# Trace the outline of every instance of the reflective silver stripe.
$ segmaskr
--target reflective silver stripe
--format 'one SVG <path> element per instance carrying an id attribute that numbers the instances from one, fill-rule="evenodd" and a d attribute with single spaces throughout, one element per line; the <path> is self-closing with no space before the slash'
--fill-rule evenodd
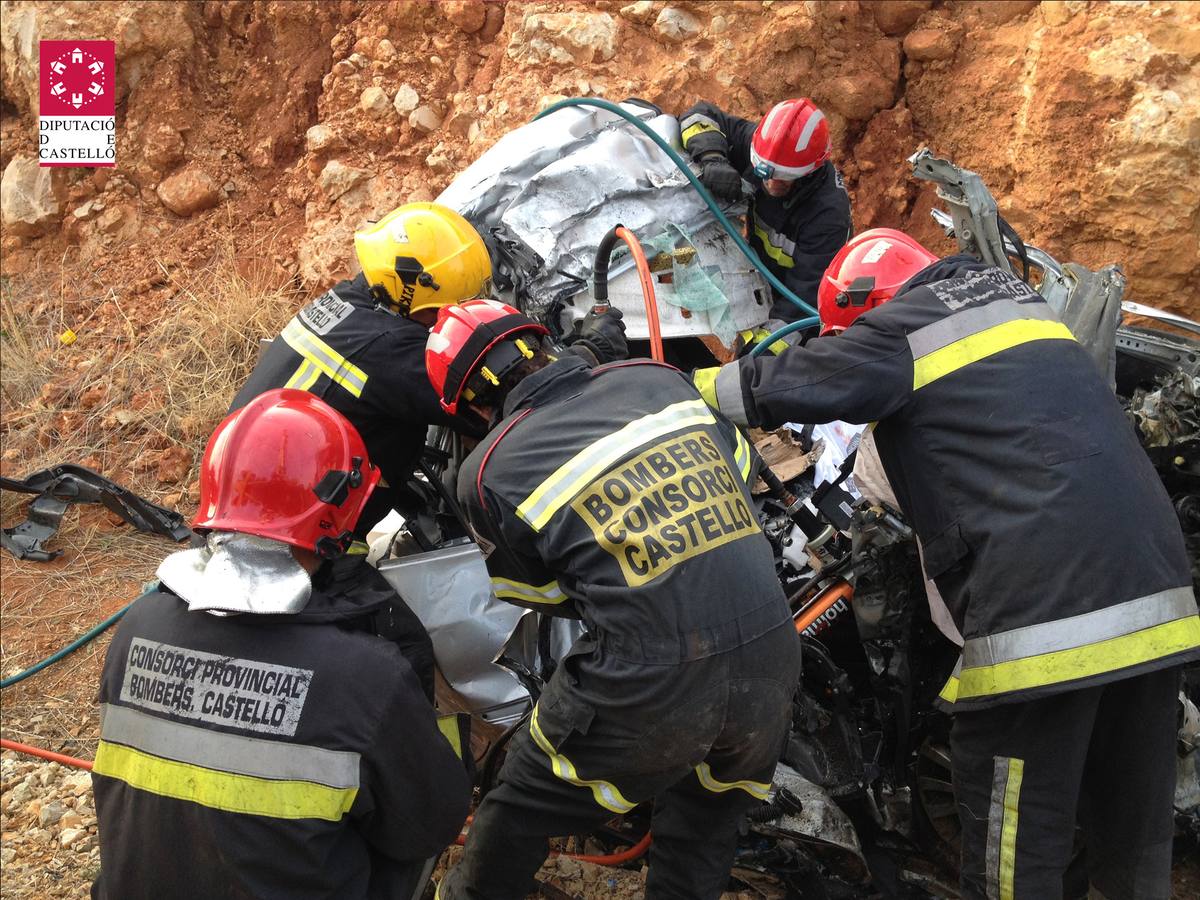
<path id="1" fill-rule="evenodd" d="M 367 374 L 352 364 L 321 339 L 309 331 L 296 319 L 292 319 L 280 335 L 291 348 L 356 397 L 360 397 L 368 378 Z"/>
<path id="2" fill-rule="evenodd" d="M 318 747 L 222 733 L 157 717 L 133 708 L 104 703 L 101 708 L 102 724 L 101 739 L 130 747 L 158 757 L 224 772 L 275 780 L 305 781 L 340 789 L 359 788 L 360 753 L 328 750 Z"/>
<path id="3" fill-rule="evenodd" d="M 819 111 L 815 111 L 810 116 L 798 138 L 795 148 L 796 152 L 801 152 L 807 148 L 811 138 L 818 125 L 825 120 L 824 114 Z"/>
<path id="4" fill-rule="evenodd" d="M 308 390 L 314 385 L 321 375 L 321 370 L 313 363 L 306 358 L 285 385 L 285 387 L 303 390 Z"/>
<path id="5" fill-rule="evenodd" d="M 1192 587 L 1179 587 L 1166 590 L 1091 612 L 1042 624 L 1026 626 L 988 636 L 968 639 L 963 645 L 962 669 L 990 666 L 1038 655 L 1086 646 L 1198 614 Z"/>
<path id="6" fill-rule="evenodd" d="M 751 455 L 749 445 L 739 429 L 736 433 L 736 442 L 734 459 L 743 481 L 747 481 L 751 470 Z"/>
<path id="7" fill-rule="evenodd" d="M 716 420 L 702 399 L 674 403 L 655 413 L 644 415 L 589 445 L 563 464 L 542 482 L 517 508 L 517 514 L 535 530 L 540 531 L 557 511 L 571 502 L 584 487 L 614 463 L 651 441 L 692 425 L 715 424 Z"/>
<path id="8" fill-rule="evenodd" d="M 498 598 L 522 600 L 528 602 L 557 605 L 563 603 L 567 598 L 556 580 L 540 587 L 525 583 L 497 577 L 491 577 L 491 583 L 493 591 Z"/>
<path id="9" fill-rule="evenodd" d="M 1004 800 L 1008 778 L 1009 767 L 1007 758 L 994 757 L 993 778 L 987 822 L 988 823 L 985 852 L 986 897 L 990 900 L 999 900 L 999 868 L 1001 839 L 1004 817 Z"/>
<path id="10" fill-rule="evenodd" d="M 1058 321 L 1058 317 L 1047 303 L 1041 302 L 1019 303 L 1010 299 L 995 300 L 984 306 L 963 310 L 917 330 L 907 336 L 912 355 L 916 360 L 961 339 L 1006 322 L 1023 319 Z"/>
<path id="11" fill-rule="evenodd" d="M 714 383 L 714 388 L 718 404 L 719 411 L 733 422 L 740 425 L 749 425 L 742 390 L 740 368 L 737 363 L 730 363 L 721 367 L 716 376 Z"/>
<path id="12" fill-rule="evenodd" d="M 694 113 L 683 118 L 680 122 L 681 133 L 696 125 L 706 125 L 722 134 L 719 123 L 712 118 L 701 113 Z"/>
<path id="13" fill-rule="evenodd" d="M 757 228 L 761 229 L 767 237 L 769 243 L 773 246 L 784 251 L 789 256 L 794 256 L 796 248 L 795 242 L 766 224 L 756 213 L 754 217 L 754 222 Z"/>

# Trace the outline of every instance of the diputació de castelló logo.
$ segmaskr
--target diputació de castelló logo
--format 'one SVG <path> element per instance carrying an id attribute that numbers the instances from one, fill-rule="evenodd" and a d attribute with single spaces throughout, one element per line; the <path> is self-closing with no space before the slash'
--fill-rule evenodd
<path id="1" fill-rule="evenodd" d="M 71 166 L 110 167 L 115 165 L 115 45 L 113 41 L 46 41 L 40 41 L 39 165 L 44 166 Z"/>

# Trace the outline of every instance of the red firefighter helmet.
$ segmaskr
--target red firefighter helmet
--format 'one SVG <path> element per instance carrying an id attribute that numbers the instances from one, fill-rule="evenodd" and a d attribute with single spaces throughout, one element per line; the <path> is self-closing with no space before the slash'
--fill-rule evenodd
<path id="1" fill-rule="evenodd" d="M 296 388 L 267 391 L 227 417 L 211 435 L 201 464 L 199 511 L 192 527 L 202 533 L 212 530 L 239 532 L 273 539 L 329 557 L 338 555 L 349 546 L 354 525 L 381 475 L 369 462 L 364 442 L 355 428 L 340 414 L 316 396 Z"/>
<path id="2" fill-rule="evenodd" d="M 763 117 L 753 135 L 750 155 L 755 174 L 764 179 L 792 180 L 812 173 L 829 158 L 831 149 L 828 123 L 823 114 L 809 98 L 800 98 L 779 102 Z"/>
<path id="3" fill-rule="evenodd" d="M 915 274 L 939 259 L 910 236 L 894 229 L 878 228 L 866 231 L 854 237 L 838 251 L 823 275 L 818 291 L 818 309 L 821 322 L 821 336 L 847 328 L 859 315 L 892 299 L 900 287 Z"/>
<path id="4" fill-rule="evenodd" d="M 437 321 L 428 336 L 425 356 L 427 373 L 444 409 L 453 415 L 471 377 L 478 372 L 490 384 L 499 385 L 500 379 L 523 358 L 533 356 L 532 351 L 521 342 L 505 340 L 515 334 L 526 330 L 548 336 L 548 329 L 512 307 L 491 299 L 474 299 L 455 306 L 444 306 L 439 311 Z"/>

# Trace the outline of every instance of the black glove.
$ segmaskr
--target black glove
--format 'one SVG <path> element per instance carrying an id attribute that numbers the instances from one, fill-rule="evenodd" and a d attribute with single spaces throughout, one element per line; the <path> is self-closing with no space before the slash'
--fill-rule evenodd
<path id="1" fill-rule="evenodd" d="M 702 167 L 700 178 L 701 182 L 707 187 L 717 200 L 728 202 L 739 200 L 742 196 L 742 180 L 740 174 L 728 161 L 725 157 L 715 153 L 710 155 L 701 163 Z"/>
<path id="2" fill-rule="evenodd" d="M 622 311 L 614 306 L 601 313 L 590 312 L 582 319 L 575 323 L 574 336 L 567 342 L 571 346 L 579 345 L 588 350 L 595 358 L 598 364 L 627 359 L 629 353 L 625 335 L 625 328 Z"/>

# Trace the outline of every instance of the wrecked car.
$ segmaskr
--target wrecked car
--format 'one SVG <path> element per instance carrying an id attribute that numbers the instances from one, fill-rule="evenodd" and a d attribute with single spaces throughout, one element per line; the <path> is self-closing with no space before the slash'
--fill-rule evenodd
<path id="1" fill-rule="evenodd" d="M 914 537 L 898 510 L 863 500 L 827 474 L 855 449 L 853 436 L 798 425 L 755 442 L 770 465 L 756 494 L 759 521 L 776 552 L 777 570 L 805 648 L 803 674 L 794 702 L 792 731 L 776 771 L 769 801 L 749 816 L 733 875 L 747 885 L 766 878 L 791 897 L 957 896 L 958 820 L 949 768 L 948 717 L 933 703 L 958 653 L 930 619 Z M 771 287 L 712 215 L 680 168 L 645 133 L 606 110 L 572 107 L 510 132 L 437 198 L 470 218 L 490 244 L 500 295 L 560 333 L 593 305 L 596 251 L 615 224 L 623 224 L 665 261 L 655 275 L 662 338 L 678 365 L 703 365 L 728 352 L 736 331 L 766 322 Z M 921 150 L 910 159 L 914 177 L 932 181 L 946 207 L 933 215 L 963 251 L 1024 278 L 1044 296 L 1091 354 L 1123 402 L 1174 503 L 1190 548 L 1200 550 L 1200 324 L 1124 300 L 1125 282 L 1118 265 L 1089 270 L 1026 244 L 999 216 L 994 199 L 977 175 Z M 378 537 L 371 552 L 381 571 L 423 620 L 431 635 L 441 675 L 439 703 L 472 714 L 481 792 L 492 786 L 505 747 L 578 633 L 578 622 L 540 617 L 492 597 L 484 561 L 449 499 L 464 448 L 453 434 L 434 429 L 426 459 L 428 512 Z M 1179 771 L 1176 807 L 1181 839 L 1200 841 L 1200 672 L 1192 670 L 1180 699 Z M 625 255 L 612 261 L 608 300 L 623 311 L 632 340 L 652 336 L 633 259 Z M 643 103 L 623 106 L 670 145 L 679 148 L 678 123 Z M 796 499 L 808 502 L 822 522 L 819 538 L 799 527 L 790 513 Z M 619 841 L 645 826 L 627 823 L 605 839 Z"/>

